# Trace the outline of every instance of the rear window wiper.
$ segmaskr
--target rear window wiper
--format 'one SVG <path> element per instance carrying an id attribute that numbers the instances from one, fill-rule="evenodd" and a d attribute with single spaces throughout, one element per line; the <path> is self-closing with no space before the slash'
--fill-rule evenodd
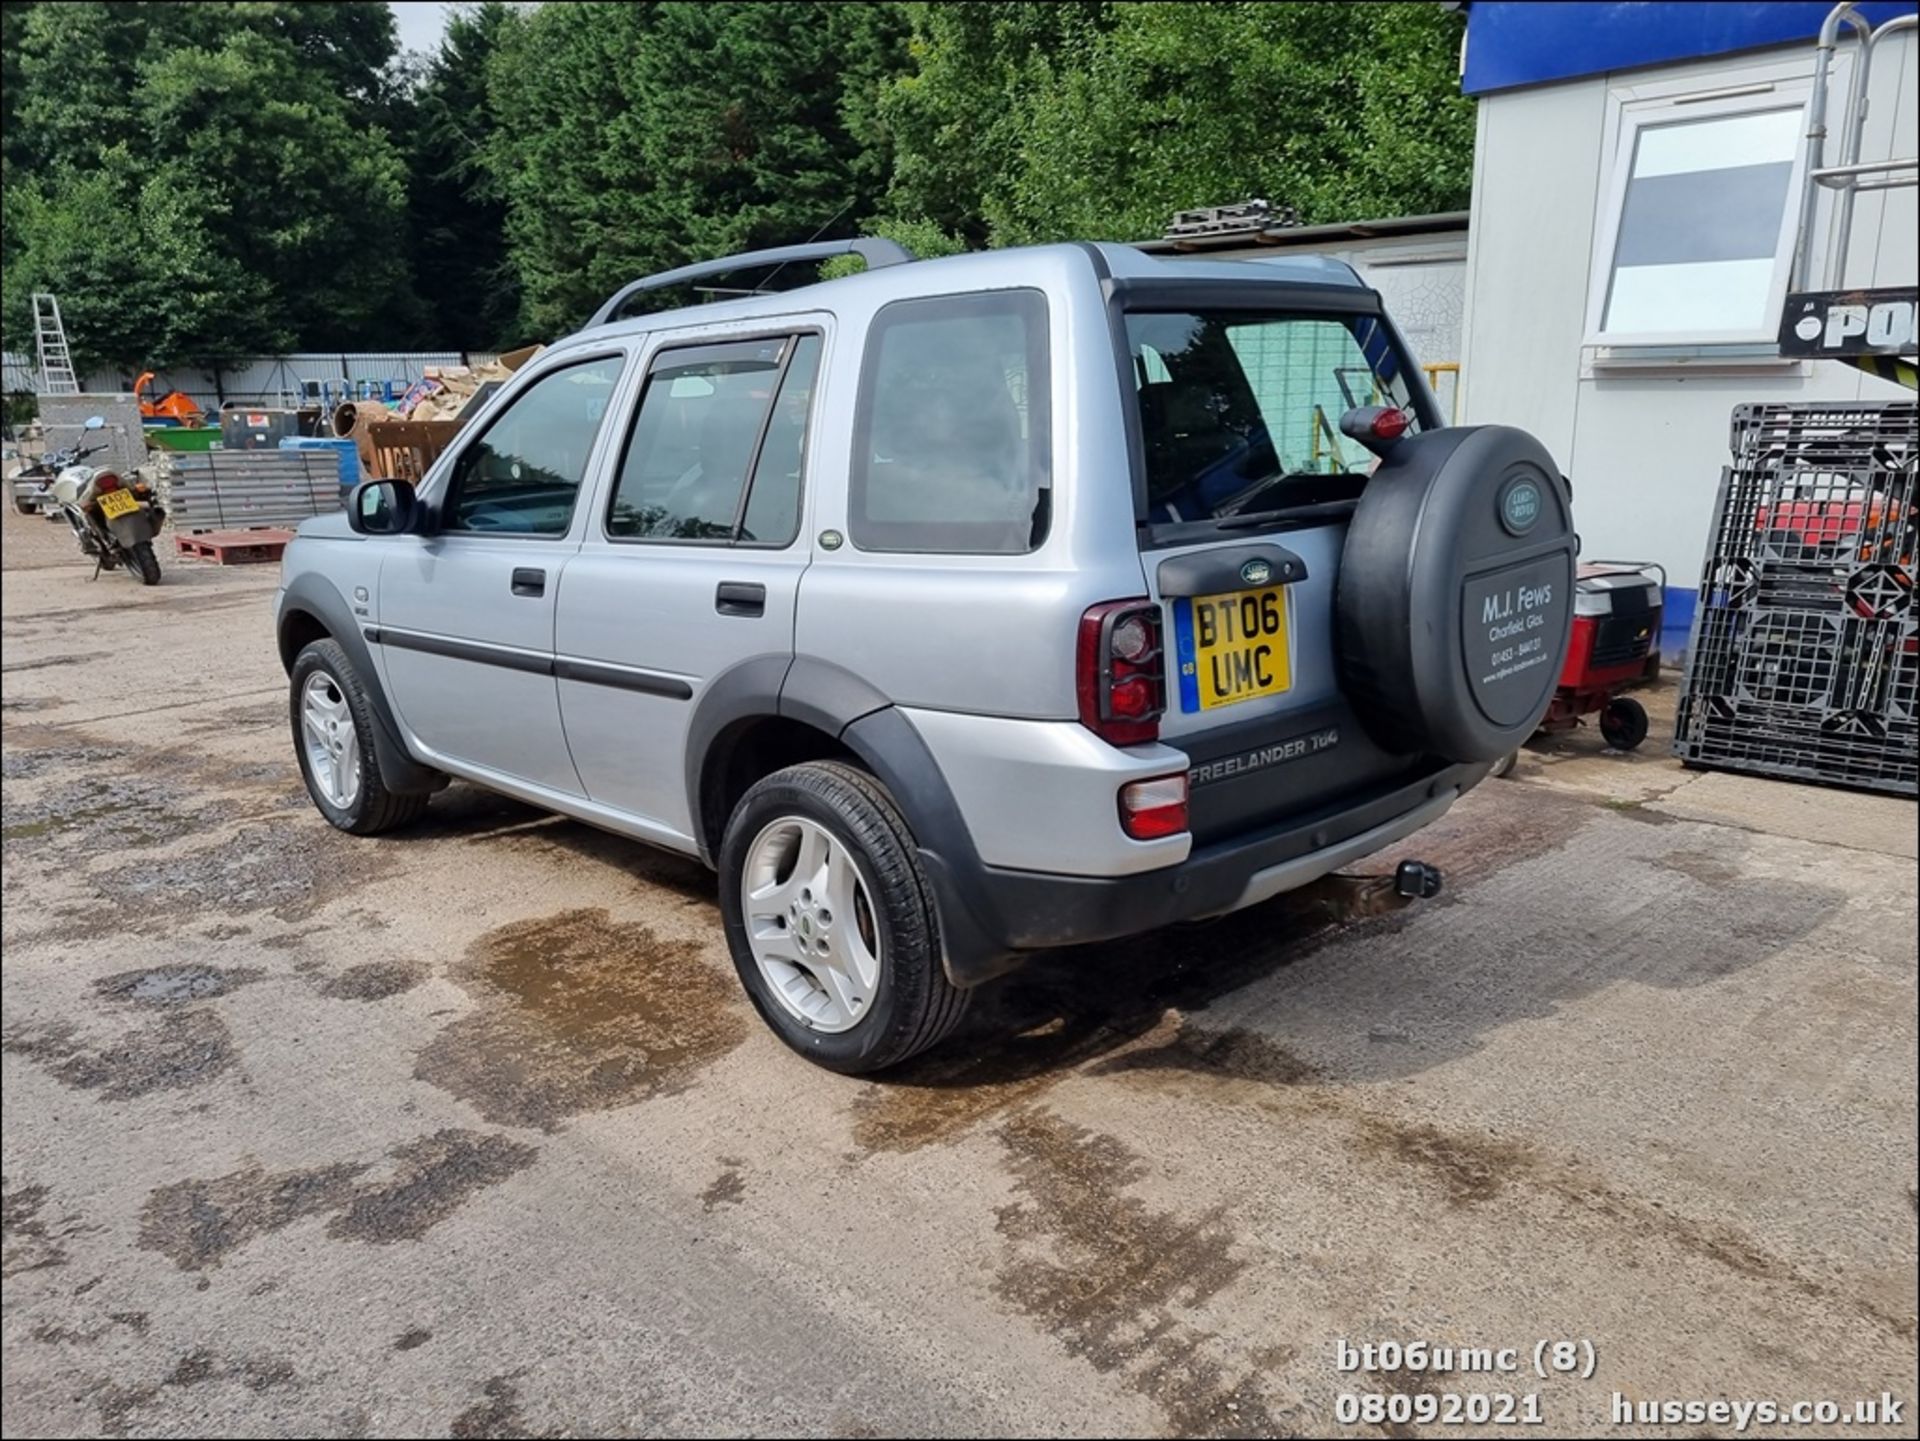
<path id="1" fill-rule="evenodd" d="M 1263 526 L 1292 526 L 1349 515 L 1357 505 L 1357 499 L 1343 499 L 1277 511 L 1264 511 L 1226 516 L 1212 522 L 1214 528 L 1222 530 L 1255 528 Z"/>

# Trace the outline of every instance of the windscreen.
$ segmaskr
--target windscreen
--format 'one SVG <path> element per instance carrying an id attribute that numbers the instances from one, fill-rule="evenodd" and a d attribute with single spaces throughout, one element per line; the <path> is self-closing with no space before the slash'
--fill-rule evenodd
<path id="1" fill-rule="evenodd" d="M 1251 517 L 1358 494 L 1374 457 L 1339 431 L 1340 418 L 1351 407 L 1399 405 L 1418 429 L 1404 359 L 1377 317 L 1210 312 L 1128 314 L 1126 324 L 1144 448 L 1149 522 L 1160 524 Z"/>

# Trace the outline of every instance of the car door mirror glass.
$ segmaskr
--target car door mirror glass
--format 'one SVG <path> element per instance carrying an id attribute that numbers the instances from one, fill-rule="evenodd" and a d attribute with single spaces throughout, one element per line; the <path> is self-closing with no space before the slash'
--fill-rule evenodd
<path id="1" fill-rule="evenodd" d="M 414 486 L 407 480 L 367 480 L 356 486 L 350 494 L 347 509 L 349 525 L 358 534 L 383 535 L 403 533 L 411 528 L 416 507 Z"/>

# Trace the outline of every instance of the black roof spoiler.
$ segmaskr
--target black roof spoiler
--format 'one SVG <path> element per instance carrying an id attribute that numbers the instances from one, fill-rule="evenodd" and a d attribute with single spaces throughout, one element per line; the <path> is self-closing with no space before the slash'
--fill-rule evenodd
<path id="1" fill-rule="evenodd" d="M 913 261 L 913 253 L 894 241 L 876 237 L 859 237 L 851 239 L 823 241 L 753 251 L 684 266 L 634 280 L 619 290 L 595 312 L 585 328 L 601 326 L 617 318 L 627 303 L 637 294 L 743 269 L 828 259 L 848 254 L 859 255 L 870 269 Z"/>

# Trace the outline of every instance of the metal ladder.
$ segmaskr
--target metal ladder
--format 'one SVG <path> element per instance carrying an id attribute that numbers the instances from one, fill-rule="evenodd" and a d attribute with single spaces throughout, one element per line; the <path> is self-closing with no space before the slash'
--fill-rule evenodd
<path id="1" fill-rule="evenodd" d="M 35 325 L 36 347 L 42 394 L 78 394 L 80 389 L 74 368 L 57 300 L 51 293 L 33 292 L 32 299 Z"/>

